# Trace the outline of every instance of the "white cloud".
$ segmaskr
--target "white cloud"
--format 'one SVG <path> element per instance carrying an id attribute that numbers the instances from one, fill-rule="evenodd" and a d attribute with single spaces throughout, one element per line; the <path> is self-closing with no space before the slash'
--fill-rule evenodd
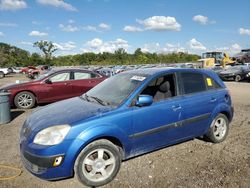
<path id="1" fill-rule="evenodd" d="M 58 8 L 62 8 L 69 11 L 77 11 L 77 9 L 73 6 L 71 4 L 67 3 L 62 0 L 37 0 L 37 2 L 43 5 L 48 5 L 53 6 Z"/>
<path id="2" fill-rule="evenodd" d="M 123 31 L 128 32 L 140 32 L 144 30 L 140 28 L 135 26 L 128 26 L 130 25 L 126 26 L 123 28 Z"/>
<path id="3" fill-rule="evenodd" d="M 144 52 L 156 53 L 161 54 L 173 53 L 182 52 L 187 52 L 186 48 L 183 47 L 179 44 L 173 44 L 167 43 L 163 46 L 162 46 L 158 43 L 152 43 L 148 44 L 144 44 L 144 46 L 140 49 Z"/>
<path id="4" fill-rule="evenodd" d="M 112 53 L 118 49 L 121 48 L 125 49 L 127 51 L 129 47 L 129 45 L 127 41 L 123 39 L 119 38 L 114 41 L 109 41 L 105 42 L 102 40 L 98 38 L 96 38 L 92 40 L 85 43 L 85 47 L 87 48 L 82 49 L 82 51 L 87 52 L 92 52 L 97 53 L 108 52 Z"/>
<path id="5" fill-rule="evenodd" d="M 100 23 L 99 26 L 99 28 L 106 30 L 110 30 L 111 28 L 111 26 L 105 23 Z"/>
<path id="6" fill-rule="evenodd" d="M 89 31 L 93 31 L 97 32 L 98 31 L 96 27 L 91 25 L 88 25 L 81 28 L 84 30 Z"/>
<path id="7" fill-rule="evenodd" d="M 110 30 L 111 28 L 111 26 L 107 24 L 103 23 L 101 23 L 97 26 L 93 25 L 87 25 L 82 27 L 83 30 L 87 31 L 102 32 L 104 30 Z"/>
<path id="8" fill-rule="evenodd" d="M 97 48 L 103 44 L 103 41 L 101 39 L 97 38 L 96 38 L 92 40 L 87 42 L 87 46 L 89 46 L 91 48 Z"/>
<path id="9" fill-rule="evenodd" d="M 75 20 L 70 19 L 69 21 L 68 19 L 68 23 L 72 24 L 75 23 Z"/>
<path id="10" fill-rule="evenodd" d="M 27 45 L 33 46 L 32 45 L 34 44 L 32 42 L 22 41 L 21 40 L 20 44 Z"/>
<path id="11" fill-rule="evenodd" d="M 76 48 L 76 46 L 74 42 L 70 41 L 69 41 L 65 43 L 53 43 L 59 50 L 66 51 L 70 51 Z"/>
<path id="12" fill-rule="evenodd" d="M 35 25 L 41 25 L 41 23 L 37 21 L 32 21 L 32 24 Z"/>
<path id="13" fill-rule="evenodd" d="M 74 26 L 70 24 L 69 25 L 59 24 L 59 28 L 63 31 L 68 32 L 75 32 L 79 30 L 80 29 L 76 26 Z"/>
<path id="14" fill-rule="evenodd" d="M 17 27 L 17 24 L 13 23 L 5 23 L 1 22 L 0 25 L 2 27 Z"/>
<path id="15" fill-rule="evenodd" d="M 31 31 L 29 34 L 29 36 L 41 37 L 48 36 L 48 33 L 37 31 Z"/>
<path id="16" fill-rule="evenodd" d="M 158 52 L 160 48 L 160 44 L 158 43 L 146 43 L 146 45 L 145 43 L 141 49 L 142 52 L 147 53 L 157 53 Z"/>
<path id="17" fill-rule="evenodd" d="M 25 1 L 23 0 L 0 0 L 0 10 L 10 10 L 12 11 L 22 9 L 27 8 L 27 5 Z"/>
<path id="18" fill-rule="evenodd" d="M 203 25 L 206 25 L 207 24 L 209 20 L 208 21 L 208 17 L 201 15 L 197 15 L 193 17 L 193 21 L 197 22 Z"/>
<path id="19" fill-rule="evenodd" d="M 244 35 L 250 35 L 250 29 L 240 28 L 239 29 L 239 34 Z"/>
<path id="20" fill-rule="evenodd" d="M 3 37 L 4 35 L 4 33 L 2 32 L 0 32 L 0 37 Z"/>
<path id="21" fill-rule="evenodd" d="M 198 41 L 194 38 L 190 40 L 188 44 L 189 44 L 190 49 L 195 50 L 199 50 L 203 51 L 207 49 L 206 48 L 202 43 Z"/>
<path id="22" fill-rule="evenodd" d="M 216 51 L 220 51 L 225 52 L 231 55 L 233 55 L 240 52 L 242 48 L 238 43 L 235 43 L 230 46 L 218 47 L 215 48 Z"/>
<path id="23" fill-rule="evenodd" d="M 186 48 L 181 46 L 178 42 L 178 44 L 173 44 L 167 43 L 162 49 L 160 52 L 161 53 L 174 53 L 183 52 L 187 52 L 187 49 Z"/>
<path id="24" fill-rule="evenodd" d="M 176 20 L 174 17 L 164 16 L 153 16 L 143 20 L 138 20 L 137 18 L 137 22 L 145 27 L 145 30 L 149 30 L 162 31 L 166 30 L 175 31 L 179 31 L 181 30 L 181 26 Z"/>
<path id="25" fill-rule="evenodd" d="M 195 16 L 191 19 L 194 19 L 192 20 L 202 25 L 210 24 L 214 24 L 217 22 L 215 21 L 210 21 L 208 17 L 206 16 L 201 15 L 197 15 Z"/>

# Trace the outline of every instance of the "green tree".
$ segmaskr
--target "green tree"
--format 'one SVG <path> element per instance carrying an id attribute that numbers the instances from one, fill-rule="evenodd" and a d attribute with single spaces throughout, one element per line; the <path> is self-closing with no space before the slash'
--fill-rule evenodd
<path id="1" fill-rule="evenodd" d="M 45 60 L 47 63 L 50 63 L 52 58 L 53 53 L 57 50 L 59 49 L 50 41 L 46 41 L 40 40 L 42 41 L 38 41 L 34 43 L 34 47 L 38 47 L 44 54 Z"/>

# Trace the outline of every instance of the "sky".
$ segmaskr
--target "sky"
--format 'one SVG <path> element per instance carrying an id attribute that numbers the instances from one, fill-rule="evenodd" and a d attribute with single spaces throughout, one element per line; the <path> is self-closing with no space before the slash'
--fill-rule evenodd
<path id="1" fill-rule="evenodd" d="M 40 40 L 52 41 L 57 46 L 58 50 L 56 55 L 64 55 L 81 53 L 86 52 L 113 52 L 119 48 L 123 48 L 129 53 L 133 53 L 137 48 L 141 48 L 145 52 L 167 53 L 176 52 L 185 52 L 199 54 L 206 51 L 224 51 L 232 55 L 245 48 L 250 48 L 250 0 L 141 0 L 0 0 L 0 42 L 11 44 L 32 52 L 40 52 L 37 48 L 33 47 L 33 43 Z"/>

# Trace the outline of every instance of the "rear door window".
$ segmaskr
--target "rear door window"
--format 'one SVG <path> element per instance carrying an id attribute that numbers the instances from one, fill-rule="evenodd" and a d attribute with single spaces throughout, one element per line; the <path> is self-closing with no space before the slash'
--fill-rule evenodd
<path id="1" fill-rule="evenodd" d="M 202 74 L 198 73 L 191 73 L 187 72 L 185 73 L 180 73 L 181 78 L 183 86 L 183 92 L 184 94 L 188 94 L 200 92 L 206 91 L 207 89 L 204 79 L 204 76 Z"/>
<path id="2" fill-rule="evenodd" d="M 74 79 L 77 80 L 88 79 L 92 78 L 92 77 L 91 73 L 85 72 L 75 72 L 74 75 Z"/>

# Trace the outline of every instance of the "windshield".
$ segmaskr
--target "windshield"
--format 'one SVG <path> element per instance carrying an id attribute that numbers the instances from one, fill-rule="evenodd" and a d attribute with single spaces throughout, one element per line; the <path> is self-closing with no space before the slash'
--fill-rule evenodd
<path id="1" fill-rule="evenodd" d="M 99 84 L 86 93 L 87 96 L 97 98 L 109 105 L 116 106 L 120 105 L 134 90 L 136 88 L 145 80 L 148 75 L 143 74 L 127 73 L 121 73 L 108 79 Z"/>
<path id="2" fill-rule="evenodd" d="M 46 71 L 41 74 L 39 74 L 39 76 L 33 81 L 41 80 L 51 74 L 55 72 L 52 70 L 49 71 Z"/>

